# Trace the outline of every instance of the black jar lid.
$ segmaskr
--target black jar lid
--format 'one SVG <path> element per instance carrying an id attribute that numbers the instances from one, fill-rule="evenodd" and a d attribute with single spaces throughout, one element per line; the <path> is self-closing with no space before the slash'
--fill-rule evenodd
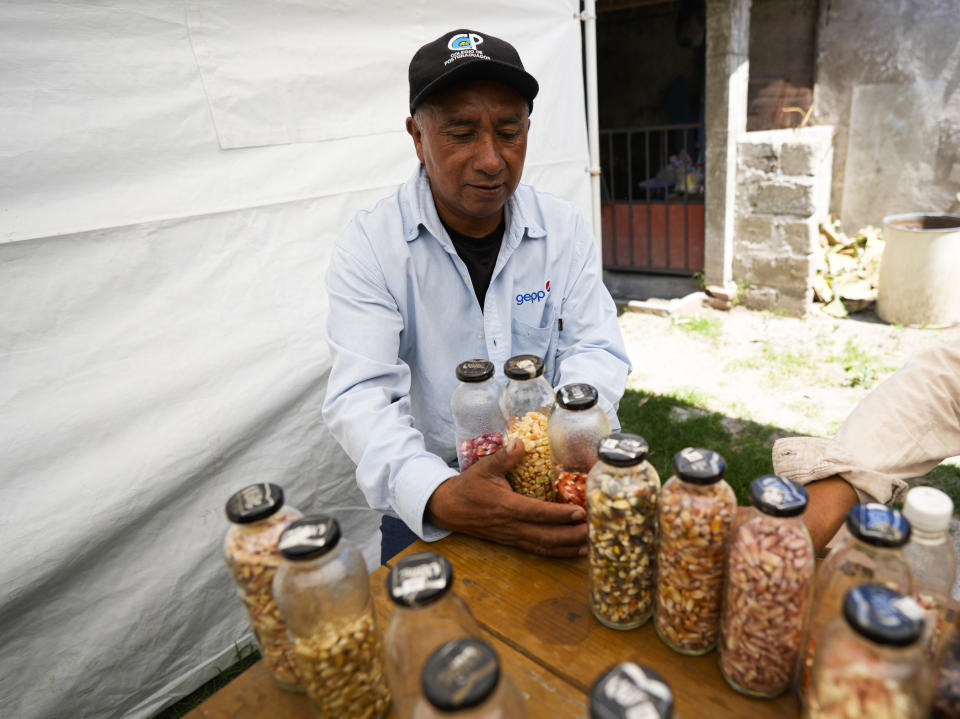
<path id="1" fill-rule="evenodd" d="M 426 661 L 421 672 L 421 683 L 425 698 L 436 708 L 448 712 L 457 711 L 479 705 L 493 693 L 499 680 L 500 666 L 498 656 L 489 644 L 479 639 L 463 638 L 449 641 L 433 652 Z"/>
<path id="2" fill-rule="evenodd" d="M 807 507 L 808 497 L 806 490 L 797 482 L 778 475 L 764 475 L 754 480 L 749 487 L 749 496 L 751 504 L 764 513 L 768 515 L 783 517 L 790 517 L 802 514 Z"/>
<path id="3" fill-rule="evenodd" d="M 610 434 L 599 441 L 597 450 L 599 459 L 610 465 L 623 467 L 637 465 L 645 460 L 649 450 L 648 445 L 644 438 L 635 434 L 619 432 Z"/>
<path id="4" fill-rule="evenodd" d="M 512 357 L 507 360 L 504 366 L 504 374 L 511 379 L 532 379 L 542 375 L 544 371 L 544 364 L 542 358 L 535 355 L 524 354 Z"/>
<path id="5" fill-rule="evenodd" d="M 625 662 L 614 666 L 599 677 L 590 690 L 589 699 L 590 719 L 631 719 L 636 716 L 646 719 L 669 719 L 673 713 L 673 694 L 665 680 L 655 670 L 630 662 Z"/>
<path id="6" fill-rule="evenodd" d="M 725 459 L 718 453 L 708 449 L 687 447 L 674 455 L 672 462 L 675 474 L 686 482 L 702 485 L 714 484 L 724 478 L 726 467 Z"/>
<path id="7" fill-rule="evenodd" d="M 875 643 L 893 646 L 907 646 L 916 642 L 922 635 L 924 628 L 924 611 L 916 601 L 885 585 L 874 583 L 867 583 L 851 588 L 845 595 L 843 606 L 843 614 L 850 627 L 857 633 Z"/>
<path id="8" fill-rule="evenodd" d="M 584 383 L 574 383 L 561 386 L 556 393 L 556 399 L 559 406 L 565 409 L 576 411 L 588 409 L 596 405 L 598 400 L 598 391 L 594 386 Z"/>
<path id="9" fill-rule="evenodd" d="M 419 607 L 430 603 L 443 596 L 451 588 L 453 580 L 453 569 L 449 561 L 443 556 L 434 552 L 422 552 L 403 558 L 390 568 L 387 578 L 387 593 L 396 604 L 407 607 Z"/>
<path id="10" fill-rule="evenodd" d="M 325 515 L 312 515 L 296 521 L 286 528 L 279 538 L 277 548 L 285 558 L 296 561 L 317 558 L 327 553 L 336 547 L 341 537 L 341 531 L 337 520 Z"/>
<path id="11" fill-rule="evenodd" d="M 280 486 L 270 483 L 260 483 L 247 486 L 234 493 L 227 501 L 225 508 L 227 518 L 234 523 L 244 524 L 260 520 L 270 516 L 280 509 L 284 502 L 284 492 Z"/>
<path id="12" fill-rule="evenodd" d="M 880 503 L 870 502 L 856 505 L 849 510 L 846 520 L 846 525 L 853 536 L 862 541 L 873 546 L 894 548 L 901 547 L 908 542 L 911 534 L 911 528 L 909 523 L 899 510 Z"/>
<path id="13" fill-rule="evenodd" d="M 455 372 L 457 379 L 463 382 L 480 382 L 491 378 L 494 374 L 495 369 L 494 365 L 491 361 L 484 359 L 473 359 L 462 362 L 457 365 Z"/>

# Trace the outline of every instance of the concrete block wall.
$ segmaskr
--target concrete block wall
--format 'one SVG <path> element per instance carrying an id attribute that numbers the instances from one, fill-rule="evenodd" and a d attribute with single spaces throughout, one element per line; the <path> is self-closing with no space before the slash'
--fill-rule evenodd
<path id="1" fill-rule="evenodd" d="M 741 300 L 745 306 L 755 309 L 780 310 L 791 316 L 805 316 L 812 302 L 812 280 L 816 272 L 818 225 L 828 216 L 833 156 L 833 126 L 817 126 L 805 128 L 752 132 L 741 135 L 737 143 L 737 182 L 732 267 L 733 278 L 741 289 Z"/>

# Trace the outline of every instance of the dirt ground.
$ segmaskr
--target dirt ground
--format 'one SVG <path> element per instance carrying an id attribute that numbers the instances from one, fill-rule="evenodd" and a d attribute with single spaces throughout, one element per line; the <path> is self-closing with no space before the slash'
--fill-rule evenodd
<path id="1" fill-rule="evenodd" d="M 628 310 L 621 313 L 620 324 L 634 368 L 627 383 L 630 388 L 664 394 L 678 394 L 701 406 L 726 414 L 731 420 L 746 419 L 778 427 L 783 435 L 802 434 L 831 437 L 851 410 L 873 386 L 897 369 L 914 353 L 941 343 L 960 340 L 960 324 L 947 329 L 906 328 L 882 323 L 870 309 L 842 321 L 818 313 L 799 319 L 735 307 L 726 312 L 705 307 L 692 317 L 664 317 Z"/>

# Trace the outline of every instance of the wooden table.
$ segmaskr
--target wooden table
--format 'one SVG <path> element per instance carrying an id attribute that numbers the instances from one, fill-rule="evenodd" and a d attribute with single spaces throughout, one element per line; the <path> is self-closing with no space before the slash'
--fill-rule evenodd
<path id="1" fill-rule="evenodd" d="M 501 659 L 503 668 L 526 697 L 529 719 L 584 719 L 587 693 L 596 676 L 611 665 L 628 659 L 652 667 L 662 674 L 674 691 L 677 715 L 683 719 L 787 719 L 800 716 L 799 703 L 790 693 L 773 700 L 750 699 L 731 690 L 720 675 L 716 651 L 700 657 L 687 657 L 671 651 L 657 638 L 651 621 L 635 631 L 616 631 L 599 624 L 590 611 L 587 595 L 587 560 L 547 559 L 459 534 L 431 544 L 417 542 L 398 556 L 429 550 L 443 553 L 454 566 L 455 591 L 467 602 Z M 261 661 L 186 716 L 190 719 L 258 718 L 316 719 L 306 697 L 277 690 Z M 392 608 L 385 591 L 386 566 L 370 575 L 379 626 L 383 628 Z"/>

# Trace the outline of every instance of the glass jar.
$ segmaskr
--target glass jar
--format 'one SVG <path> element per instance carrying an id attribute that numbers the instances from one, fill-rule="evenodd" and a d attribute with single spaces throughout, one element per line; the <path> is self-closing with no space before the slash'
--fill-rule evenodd
<path id="1" fill-rule="evenodd" d="M 586 485 L 590 603 L 594 615 L 602 624 L 615 629 L 632 629 L 645 623 L 652 613 L 655 579 L 658 498 L 660 490 L 660 477 L 646 458 L 649 447 L 643 438 L 633 434 L 614 433 L 601 440 L 598 449 L 599 460 L 589 472 Z"/>
<path id="2" fill-rule="evenodd" d="M 463 472 L 480 457 L 495 453 L 503 446 L 504 420 L 499 406 L 500 388 L 494 377 L 494 364 L 486 359 L 475 359 L 463 362 L 456 366 L 455 374 L 460 383 L 456 386 L 451 395 L 450 404 L 458 453 L 459 468 Z"/>
<path id="3" fill-rule="evenodd" d="M 450 562 L 442 555 L 432 552 L 423 552 L 403 558 L 391 567 L 387 579 L 387 592 L 395 605 L 385 633 L 384 642 L 387 680 L 391 691 L 393 712 L 400 719 L 409 719 L 420 692 L 420 675 L 427 657 L 437 648 L 451 639 L 480 636 L 480 629 L 466 605 L 452 590 L 453 572 Z"/>
<path id="4" fill-rule="evenodd" d="M 939 664 L 935 673 L 933 696 L 930 719 L 960 719 L 960 634 L 954 628 L 950 633 L 940 654 Z"/>
<path id="5" fill-rule="evenodd" d="M 231 572 L 241 600 L 247 612 L 265 664 L 274 680 L 280 688 L 291 691 L 303 691 L 284 623 L 273 599 L 272 584 L 275 573 L 283 559 L 277 550 L 278 539 L 284 530 L 301 516 L 300 512 L 284 503 L 284 492 L 280 486 L 262 483 L 248 486 L 234 493 L 225 504 L 226 515 L 232 525 L 226 535 L 223 549 L 226 563 Z"/>
<path id="6" fill-rule="evenodd" d="M 942 643 L 946 639 L 956 614 L 951 594 L 957 575 L 958 562 L 953 543 L 948 531 L 954 505 L 948 495 L 937 488 L 922 486 L 909 489 L 902 512 L 911 525 L 911 538 L 904 548 L 904 553 L 914 579 L 914 599 L 927 611 L 928 623 L 924 641 L 929 660 L 934 661 L 939 654 Z"/>
<path id="7" fill-rule="evenodd" d="M 774 697 L 786 690 L 791 682 L 802 640 L 803 626 L 811 596 L 815 567 L 815 555 L 811 539 L 801 517 L 807 506 L 807 493 L 798 483 L 776 475 L 767 475 L 752 481 L 749 490 L 750 501 L 756 511 L 737 525 L 729 547 L 721 624 L 720 653 L 720 669 L 728 684 L 739 692 L 752 696 Z"/>
<path id="8" fill-rule="evenodd" d="M 284 558 L 274 578 L 273 589 L 276 602 L 287 626 L 299 672 L 307 693 L 320 717 L 324 719 L 339 719 L 343 717 L 380 717 L 386 713 L 390 698 L 382 667 L 381 644 L 376 631 L 366 565 L 359 550 L 341 536 L 339 522 L 327 516 L 315 515 L 294 522 L 281 535 L 278 548 Z"/>
<path id="9" fill-rule="evenodd" d="M 598 459 L 597 448 L 601 439 L 610 434 L 611 426 L 606 413 L 597 405 L 598 393 L 595 387 L 582 383 L 563 385 L 556 393 L 557 405 L 548 422 L 548 433 L 550 448 L 557 471 L 557 490 L 556 501 L 585 507 L 585 485 L 587 475 Z"/>
<path id="10" fill-rule="evenodd" d="M 623 662 L 604 672 L 594 683 L 589 694 L 588 719 L 670 719 L 674 716 L 672 691 L 664 679 L 652 669 L 632 662 Z"/>
<path id="11" fill-rule="evenodd" d="M 815 653 L 809 697 L 803 716 L 807 719 L 876 719 L 883 717 L 902 719 L 926 719 L 929 702 L 929 669 L 920 640 L 924 626 L 923 611 L 913 599 L 883 585 L 870 583 L 856 586 L 848 591 L 843 602 L 843 616 L 830 622 Z"/>
<path id="12" fill-rule="evenodd" d="M 676 651 L 686 654 L 704 654 L 715 647 L 719 631 L 726 550 L 736 512 L 736 500 L 733 490 L 723 478 L 726 467 L 723 457 L 714 451 L 697 448 L 686 448 L 673 457 L 674 474 L 661 489 L 658 520 L 660 533 L 657 560 L 658 578 L 655 611 L 655 630 L 663 642 Z"/>
<path id="13" fill-rule="evenodd" d="M 826 557 L 818 570 L 814 586 L 814 595 L 805 629 L 804 640 L 798 671 L 798 682 L 801 698 L 805 697 L 817 641 L 826 625 L 841 614 L 845 593 L 853 587 L 866 582 L 883 583 L 909 596 L 913 595 L 913 581 L 903 550 L 910 537 L 911 529 L 909 523 L 898 510 L 880 503 L 864 503 L 853 506 L 848 513 L 845 524 L 849 532 Z"/>
<path id="14" fill-rule="evenodd" d="M 522 696 L 507 676 L 502 674 L 497 654 L 489 644 L 481 639 L 454 639 L 444 644 L 429 656 L 421 673 L 422 696 L 418 700 L 413 715 L 413 719 L 443 719 L 454 715 L 459 719 L 525 719 L 526 713 Z"/>
<path id="15" fill-rule="evenodd" d="M 506 425 L 504 442 L 507 446 L 516 438 L 521 439 L 524 445 L 525 454 L 518 464 L 506 475 L 514 491 L 523 495 L 547 501 L 554 501 L 556 476 L 547 433 L 548 420 L 552 410 L 554 400 L 552 388 L 543 376 L 544 367 L 542 359 L 533 355 L 517 355 L 506 362 L 504 368 L 507 381 L 501 396 L 500 405 Z"/>

